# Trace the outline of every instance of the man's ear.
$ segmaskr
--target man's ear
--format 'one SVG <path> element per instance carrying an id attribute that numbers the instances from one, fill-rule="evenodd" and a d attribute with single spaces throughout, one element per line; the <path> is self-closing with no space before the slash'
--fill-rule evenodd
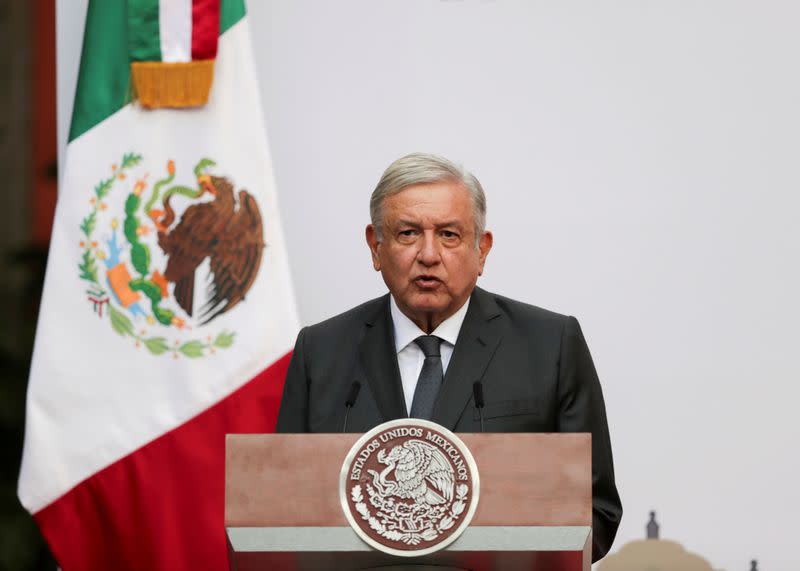
<path id="1" fill-rule="evenodd" d="M 493 244 L 493 234 L 489 231 L 484 232 L 479 241 L 478 247 L 479 251 L 479 270 L 478 275 L 482 275 L 486 259 Z"/>
<path id="2" fill-rule="evenodd" d="M 373 225 L 369 224 L 366 228 L 365 233 L 366 241 L 369 247 L 371 254 L 374 269 L 380 272 L 380 256 L 378 250 L 380 242 L 379 243 L 377 232 Z"/>

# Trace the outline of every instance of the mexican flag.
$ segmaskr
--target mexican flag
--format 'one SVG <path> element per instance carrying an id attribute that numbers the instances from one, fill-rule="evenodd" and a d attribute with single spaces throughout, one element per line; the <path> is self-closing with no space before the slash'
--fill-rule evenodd
<path id="1" fill-rule="evenodd" d="M 22 503 L 32 513 L 63 571 L 126 569 L 228 569 L 224 525 L 224 434 L 273 431 L 286 368 L 298 325 L 269 154 L 257 88 L 246 13 L 241 0 L 90 0 L 65 169 L 57 206 L 28 393 L 25 445 L 18 492 Z"/>

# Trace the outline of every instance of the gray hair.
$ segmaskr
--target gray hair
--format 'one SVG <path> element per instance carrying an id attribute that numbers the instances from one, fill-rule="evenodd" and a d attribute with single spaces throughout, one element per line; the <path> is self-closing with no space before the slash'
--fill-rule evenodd
<path id="1" fill-rule="evenodd" d="M 448 181 L 462 184 L 468 191 L 472 199 L 475 228 L 475 242 L 476 248 L 485 230 L 486 212 L 486 199 L 482 186 L 476 177 L 461 166 L 441 156 L 423 153 L 412 153 L 394 161 L 384 172 L 371 196 L 370 203 L 370 211 L 371 223 L 375 229 L 378 240 L 382 241 L 383 205 L 385 199 L 398 193 L 410 186 Z"/>

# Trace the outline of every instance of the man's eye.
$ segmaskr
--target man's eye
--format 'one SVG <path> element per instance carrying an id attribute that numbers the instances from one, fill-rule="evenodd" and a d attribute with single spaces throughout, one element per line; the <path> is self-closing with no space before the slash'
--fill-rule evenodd
<path id="1" fill-rule="evenodd" d="M 403 230 L 398 233 L 402 236 L 407 237 L 408 237 L 416 235 L 416 230 L 412 229 L 406 229 L 408 230 Z"/>
<path id="2" fill-rule="evenodd" d="M 455 240 L 459 238 L 459 234 L 453 231 L 445 230 L 441 232 L 441 235 L 444 239 L 449 240 Z"/>

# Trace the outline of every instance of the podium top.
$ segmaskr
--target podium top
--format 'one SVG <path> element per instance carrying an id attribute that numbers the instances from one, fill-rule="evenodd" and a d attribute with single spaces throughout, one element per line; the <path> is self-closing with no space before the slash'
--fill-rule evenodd
<path id="1" fill-rule="evenodd" d="M 339 500 L 339 475 L 344 458 L 360 434 L 269 434 L 265 435 L 227 435 L 226 447 L 225 527 L 309 527 L 348 526 Z M 591 434 L 486 433 L 482 434 L 457 434 L 472 452 L 480 473 L 482 496 L 470 526 L 592 526 L 591 468 Z"/>

